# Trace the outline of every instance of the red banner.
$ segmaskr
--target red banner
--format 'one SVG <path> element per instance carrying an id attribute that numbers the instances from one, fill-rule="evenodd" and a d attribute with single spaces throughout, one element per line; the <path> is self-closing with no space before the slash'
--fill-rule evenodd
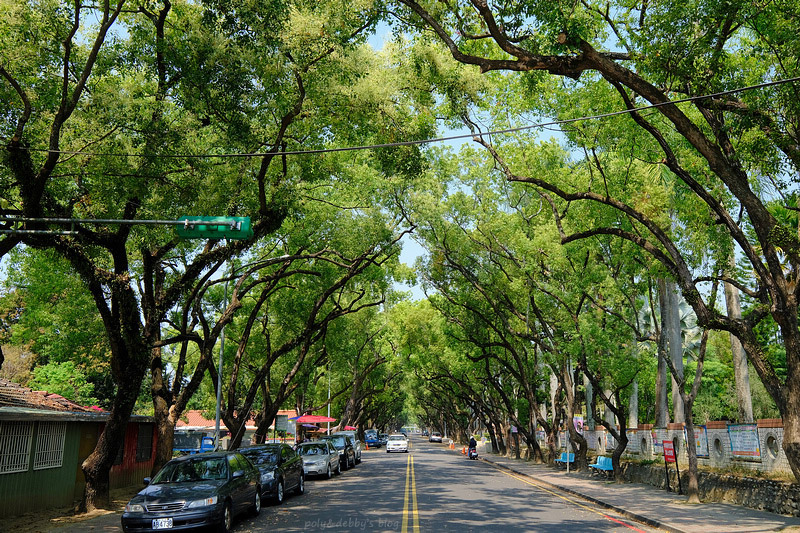
<path id="1" fill-rule="evenodd" d="M 674 449 L 672 441 L 668 440 L 663 440 L 663 449 L 665 461 L 667 463 L 674 463 L 676 462 Z"/>

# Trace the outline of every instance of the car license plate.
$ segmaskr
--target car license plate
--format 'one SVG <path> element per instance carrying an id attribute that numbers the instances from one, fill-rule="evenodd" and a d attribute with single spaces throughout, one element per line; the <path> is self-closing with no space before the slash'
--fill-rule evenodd
<path id="1" fill-rule="evenodd" d="M 156 530 L 157 529 L 169 529 L 173 528 L 173 518 L 163 518 L 159 519 L 152 519 L 152 529 Z"/>

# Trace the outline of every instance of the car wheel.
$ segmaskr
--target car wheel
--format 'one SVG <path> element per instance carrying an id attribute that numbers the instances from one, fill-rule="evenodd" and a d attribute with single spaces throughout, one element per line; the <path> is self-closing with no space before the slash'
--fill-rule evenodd
<path id="1" fill-rule="evenodd" d="M 349 467 L 352 468 L 354 468 L 356 464 L 355 457 L 353 457 L 352 463 L 350 463 Z"/>
<path id="2" fill-rule="evenodd" d="M 330 465 L 328 465 L 326 475 L 327 479 L 331 479 L 332 475 L 333 475 L 332 472 Z"/>
<path id="3" fill-rule="evenodd" d="M 341 463 L 337 462 L 337 467 L 336 474 L 339 475 L 341 474 Z"/>
<path id="4" fill-rule="evenodd" d="M 254 516 L 259 516 L 261 509 L 261 500 L 260 487 L 256 486 L 256 492 L 253 503 L 250 509 L 250 514 Z"/>
<path id="5" fill-rule="evenodd" d="M 361 455 L 359 455 L 356 459 L 355 463 L 358 464 L 360 464 L 362 460 Z"/>
<path id="6" fill-rule="evenodd" d="M 345 471 L 348 469 L 349 465 L 349 459 L 345 458 L 345 460 L 343 464 L 340 462 L 340 471 L 345 470 Z"/>
<path id="7" fill-rule="evenodd" d="M 283 480 L 279 480 L 277 484 L 276 491 L 275 501 L 278 505 L 279 504 L 283 503 L 284 499 L 284 487 Z"/>
<path id="8" fill-rule="evenodd" d="M 217 529 L 219 533 L 229 533 L 231 530 L 233 519 L 233 515 L 230 502 L 226 502 L 223 511 L 223 516 L 222 521 L 219 525 Z"/>
<path id="9" fill-rule="evenodd" d="M 298 488 L 297 486 L 296 492 L 299 496 L 300 495 L 304 494 L 305 489 L 304 484 L 304 477 L 305 476 L 301 475 L 299 481 Z"/>

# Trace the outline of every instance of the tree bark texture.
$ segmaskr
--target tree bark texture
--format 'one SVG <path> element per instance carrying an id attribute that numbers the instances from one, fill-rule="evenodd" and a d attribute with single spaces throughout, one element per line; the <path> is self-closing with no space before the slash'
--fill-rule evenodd
<path id="1" fill-rule="evenodd" d="M 753 413 L 752 400 L 749 376 L 749 369 L 747 355 L 741 342 L 735 335 L 729 333 L 731 346 L 738 410 L 738 418 L 740 422 L 747 423 L 753 422 Z M 737 287 L 729 283 L 724 283 L 724 289 L 727 311 L 730 318 L 736 320 L 741 320 L 742 316 L 739 291 Z M 728 276 L 733 276 L 735 269 L 735 255 L 730 255 Z"/>

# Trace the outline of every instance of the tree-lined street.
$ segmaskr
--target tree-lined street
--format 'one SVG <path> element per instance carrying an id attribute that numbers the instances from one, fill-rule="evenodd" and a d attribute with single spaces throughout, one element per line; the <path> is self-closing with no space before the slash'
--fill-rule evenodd
<path id="1" fill-rule="evenodd" d="M 381 449 L 365 451 L 363 463 L 335 480 L 311 480 L 307 485 L 307 494 L 301 497 L 288 498 L 282 507 L 265 507 L 258 519 L 243 522 L 235 530 L 243 532 L 269 530 L 292 531 L 375 531 L 398 532 L 457 531 L 529 531 L 554 532 L 567 530 L 607 532 L 656 531 L 571 496 L 547 488 L 521 476 L 507 474 L 485 462 L 471 461 L 439 444 L 429 444 L 425 438 L 417 435 L 411 438 L 412 446 L 408 454 L 387 454 Z M 408 464 L 413 464 L 413 475 L 407 476 Z"/>
<path id="2" fill-rule="evenodd" d="M 302 414 L 330 414 L 338 426 L 392 431 L 412 423 L 451 435 L 460 443 L 483 431 L 493 451 L 550 464 L 568 445 L 583 471 L 597 451 L 578 428 L 602 428 L 616 480 L 621 480 L 629 428 L 675 424 L 689 434 L 710 420 L 753 425 L 757 419 L 780 419 L 770 445 L 778 475 L 800 477 L 800 62 L 800 7 L 790 0 L 704 2 L 484 0 L 229 1 L 225 0 L 0 0 L 0 377 L 102 411 L 103 429 L 79 454 L 80 472 L 67 472 L 84 511 L 108 508 L 113 475 L 132 415 L 152 417 L 152 433 L 136 440 L 153 473 L 172 457 L 175 427 L 188 411 L 218 412 L 231 446 L 262 441 L 283 409 Z M 213 216 L 250 220 L 250 229 L 232 238 L 176 230 L 170 220 Z M 0 494 L 17 494 L 36 475 L 35 460 L 20 454 L 0 477 Z M 28 450 L 43 428 L 0 413 L 0 436 Z M 689 502 L 700 502 L 697 448 L 689 445 L 687 453 Z M 428 490 L 418 498 L 418 518 L 438 523 Z M 402 263 L 400 254 L 412 241 L 419 257 Z M 424 474 L 429 464 L 423 453 L 412 472 Z M 465 143 L 444 136 L 467 130 Z"/>

